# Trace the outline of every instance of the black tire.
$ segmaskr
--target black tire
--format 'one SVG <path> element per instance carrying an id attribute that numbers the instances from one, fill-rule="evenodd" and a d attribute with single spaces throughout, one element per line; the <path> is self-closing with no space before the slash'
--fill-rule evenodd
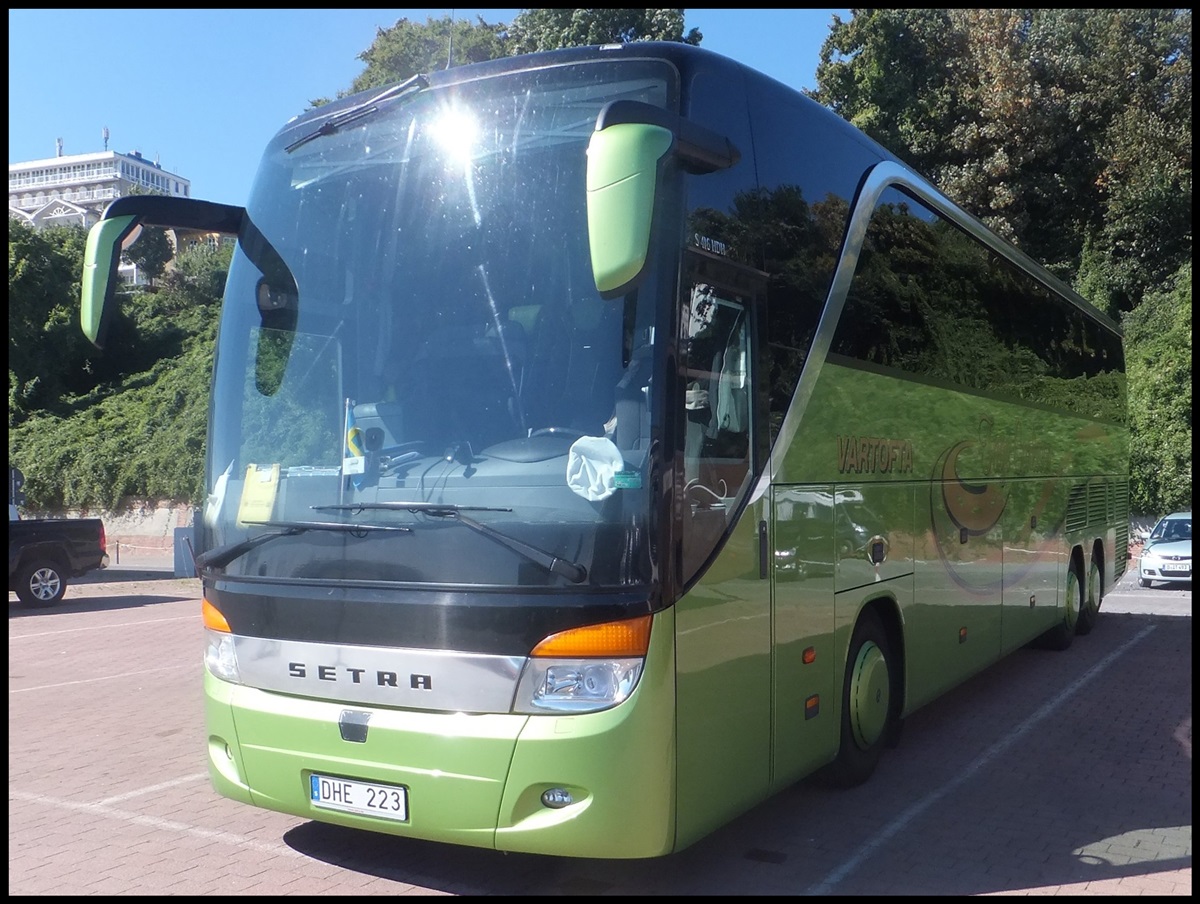
<path id="1" fill-rule="evenodd" d="M 898 701 L 896 666 L 887 634 L 879 617 L 872 609 L 863 611 L 855 628 L 848 654 L 842 692 L 842 706 L 839 751 L 836 758 L 825 771 L 828 782 L 836 787 L 847 788 L 859 785 L 868 780 L 876 768 L 885 746 L 894 746 L 898 739 Z"/>
<path id="2" fill-rule="evenodd" d="M 1038 646 L 1057 651 L 1064 651 L 1070 647 L 1076 633 L 1078 621 L 1086 602 L 1084 581 L 1080 573 L 1079 558 L 1072 561 L 1068 572 L 1062 619 L 1053 627 L 1038 638 Z"/>
<path id="3" fill-rule="evenodd" d="M 1083 596 L 1083 602 L 1076 625 L 1076 635 L 1086 635 L 1091 632 L 1097 620 L 1103 596 L 1103 572 L 1100 561 L 1094 554 L 1089 569 Z"/>
<path id="4" fill-rule="evenodd" d="M 52 560 L 34 560 L 23 564 L 18 571 L 15 591 L 23 604 L 28 607 L 37 607 L 50 606 L 62 600 L 68 585 L 67 576 L 58 563 Z"/>
<path id="5" fill-rule="evenodd" d="M 1138 581 L 1139 586 L 1143 588 L 1149 588 L 1152 582 L 1144 578 L 1139 578 Z"/>

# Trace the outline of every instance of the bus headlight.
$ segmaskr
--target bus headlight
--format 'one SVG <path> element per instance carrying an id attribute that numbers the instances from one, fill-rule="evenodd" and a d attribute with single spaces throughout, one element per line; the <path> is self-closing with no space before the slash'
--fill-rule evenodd
<path id="1" fill-rule="evenodd" d="M 530 714 L 557 712 L 579 713 L 597 711 L 614 706 L 628 698 L 636 686 L 643 669 L 643 659 L 579 660 L 531 658 L 527 661 L 519 682 L 513 707 L 515 712 Z"/>
<path id="2" fill-rule="evenodd" d="M 653 619 L 650 614 L 632 618 L 569 629 L 543 638 L 532 650 L 520 677 L 513 705 L 513 712 L 528 714 L 559 712 L 579 713 L 603 710 L 619 704 L 631 695 L 641 676 L 648 647 Z"/>
<path id="3" fill-rule="evenodd" d="M 233 636 L 228 633 L 210 630 L 206 630 L 205 666 L 214 677 L 233 683 L 240 683 L 240 676 L 238 668 Z"/>

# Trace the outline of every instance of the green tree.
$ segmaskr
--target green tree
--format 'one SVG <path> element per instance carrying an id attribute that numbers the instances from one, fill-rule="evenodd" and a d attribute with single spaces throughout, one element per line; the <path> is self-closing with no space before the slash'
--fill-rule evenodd
<path id="1" fill-rule="evenodd" d="M 1130 388 L 1130 418 L 1133 431 L 1131 454 L 1131 510 L 1143 514 L 1161 514 L 1190 507 L 1192 495 L 1192 275 L 1190 262 L 1177 272 L 1163 291 L 1148 294 L 1140 306 L 1123 317 Z"/>
<path id="2" fill-rule="evenodd" d="M 1104 136 L 1098 146 L 1103 164 L 1098 179 L 1103 205 L 1102 227 L 1096 238 L 1098 250 L 1109 260 L 1109 276 L 1095 300 L 1111 311 L 1128 310 L 1137 304 L 1145 287 L 1164 285 L 1181 261 L 1192 258 L 1192 165 L 1191 10 L 1123 10 L 1123 15 L 1098 20 L 1109 25 L 1102 35 L 1107 53 L 1092 61 L 1096 80 L 1103 74 L 1118 87 L 1105 114 Z M 1113 78 L 1116 72 L 1128 73 L 1124 79 Z"/>
<path id="3" fill-rule="evenodd" d="M 684 36 L 684 9 L 523 9 L 515 18 L 508 31 L 508 53 L 512 55 L 570 47 L 616 42 L 653 41 L 674 41 L 697 45 L 701 42 L 703 35 L 694 27 Z"/>
<path id="4" fill-rule="evenodd" d="M 374 41 L 358 58 L 367 66 L 354 81 L 348 93 L 386 86 L 417 74 L 504 57 L 506 25 L 490 24 L 479 17 L 474 25 L 464 19 L 452 19 L 448 16 L 438 19 L 428 18 L 424 25 L 401 18 L 391 28 L 378 28 Z"/>
<path id="5" fill-rule="evenodd" d="M 414 75 L 529 52 L 620 41 L 660 40 L 699 44 L 703 35 L 694 27 L 684 36 L 684 9 L 529 9 L 520 11 L 511 25 L 487 22 L 480 16 L 473 24 L 464 19 L 428 18 L 424 24 L 401 18 L 391 27 L 378 29 L 372 44 L 357 57 L 367 65 L 348 90 L 339 91 L 336 97 L 396 83 Z M 310 101 L 310 107 L 320 107 L 331 100 L 324 97 Z"/>
<path id="6" fill-rule="evenodd" d="M 33 510 L 61 507 L 119 509 L 126 496 L 164 498 L 194 502 L 201 500 L 208 404 L 219 300 L 232 251 L 227 245 L 214 250 L 203 245 L 181 252 L 163 287 L 158 292 L 136 292 L 125 299 L 124 310 L 111 329 L 105 352 L 98 352 L 85 342 L 92 387 L 84 394 L 59 396 L 46 406 L 24 410 L 17 420 L 10 398 L 9 460 L 26 474 L 26 495 Z M 44 268 L 46 235 L 10 229 L 10 270 L 34 285 L 33 277 Z M 83 337 L 78 322 L 78 282 L 65 289 L 49 285 L 54 307 L 72 314 L 62 330 L 71 337 Z M 10 308 L 10 327 L 29 337 L 40 358 L 53 359 L 55 352 L 42 335 L 25 323 Z M 63 273 L 81 273 L 82 250 L 69 266 L 60 266 Z M 10 364 L 10 397 L 15 378 Z"/>
<path id="7" fill-rule="evenodd" d="M 122 263 L 135 265 L 142 276 L 146 278 L 151 286 L 160 278 L 175 255 L 175 248 L 165 229 L 153 226 L 147 226 L 142 228 L 135 242 L 121 254 Z M 163 191 L 146 189 L 136 185 L 130 189 L 130 195 L 164 195 Z"/>
<path id="8" fill-rule="evenodd" d="M 9 219 L 9 428 L 23 421 L 31 411 L 58 407 L 65 394 L 83 391 L 95 385 L 91 363 L 94 351 L 83 337 L 79 326 L 78 297 L 86 232 L 79 226 L 51 227 L 39 231 L 20 219 Z"/>
<path id="9" fill-rule="evenodd" d="M 1146 291 L 1157 286 L 1191 255 L 1191 14 L 1189 10 L 1119 10 L 857 9 L 849 22 L 836 17 L 817 68 L 818 89 L 811 94 L 904 158 L 965 208 L 1068 281 L 1075 280 L 1100 307 L 1114 313 L 1134 307 Z"/>
<path id="10" fill-rule="evenodd" d="M 1140 513 L 1161 512 L 1190 504 L 1191 431 L 1190 276 L 1191 246 L 1191 10 L 1182 9 L 856 10 L 850 22 L 836 18 L 822 50 L 815 96 L 927 175 L 958 203 L 1045 264 L 1114 318 L 1124 317 L 1132 442 L 1131 507 Z"/>
<path id="11" fill-rule="evenodd" d="M 151 285 L 161 277 L 174 256 L 174 248 L 165 230 L 158 227 L 148 226 L 143 228 L 137 240 L 122 256 L 123 262 L 134 264 Z"/>

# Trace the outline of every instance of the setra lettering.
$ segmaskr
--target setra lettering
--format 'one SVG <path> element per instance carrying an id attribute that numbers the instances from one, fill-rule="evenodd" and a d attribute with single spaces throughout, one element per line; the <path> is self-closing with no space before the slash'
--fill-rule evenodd
<path id="1" fill-rule="evenodd" d="M 293 661 L 288 663 L 288 676 L 297 679 L 311 679 L 328 682 L 336 682 L 347 681 L 353 684 L 360 685 L 364 683 L 364 676 L 368 674 L 368 670 L 356 667 L 321 664 L 310 666 L 306 663 Z M 401 688 L 400 672 L 377 670 L 374 674 L 374 683 L 380 687 Z M 413 690 L 433 691 L 432 675 L 413 673 L 408 676 L 408 686 Z"/>

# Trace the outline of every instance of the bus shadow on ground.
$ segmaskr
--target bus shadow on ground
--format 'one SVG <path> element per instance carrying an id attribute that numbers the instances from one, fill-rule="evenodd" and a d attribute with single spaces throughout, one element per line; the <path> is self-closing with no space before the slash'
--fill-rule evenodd
<path id="1" fill-rule="evenodd" d="M 367 875 L 455 895 L 481 894 L 509 895 L 534 892 L 545 883 L 547 865 L 553 867 L 552 859 L 529 854 L 507 854 L 495 851 L 377 834 L 318 822 L 307 822 L 288 831 L 282 840 L 300 854 L 327 864 Z M 487 876 L 486 885 L 466 877 Z"/>
<path id="2" fill-rule="evenodd" d="M 71 579 L 74 586 L 90 584 L 113 584 L 139 582 L 152 582 L 188 579 L 176 576 L 173 571 L 164 568 L 127 566 L 120 568 L 110 568 L 95 570 L 77 578 Z"/>
<path id="3" fill-rule="evenodd" d="M 155 594 L 135 594 L 88 596 L 84 590 L 80 595 L 67 598 L 52 606 L 28 607 L 16 600 L 10 600 L 10 619 L 15 618 L 42 617 L 77 613 L 142 609 L 160 604 L 199 600 L 199 594 L 183 593 L 175 595 Z"/>

